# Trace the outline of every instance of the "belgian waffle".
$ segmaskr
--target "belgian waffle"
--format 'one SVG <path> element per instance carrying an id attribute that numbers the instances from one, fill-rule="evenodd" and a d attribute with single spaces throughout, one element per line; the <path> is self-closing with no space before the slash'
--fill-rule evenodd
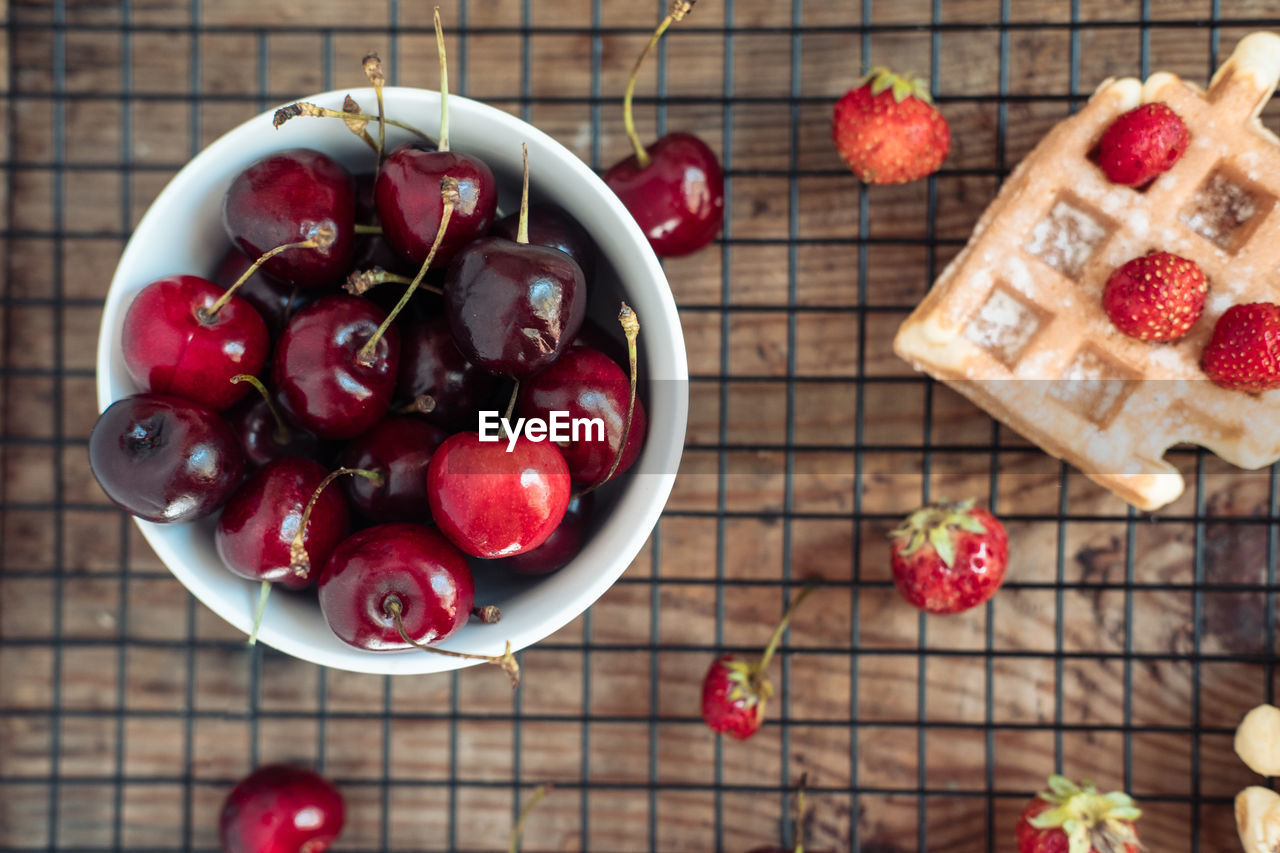
<path id="1" fill-rule="evenodd" d="M 1183 477 L 1163 456 L 1181 441 L 1202 445 L 1238 467 L 1257 468 L 1280 460 L 1280 390 L 1253 395 L 1214 386 L 1199 368 L 1200 355 L 1219 316 L 1233 304 L 1280 299 L 1280 141 L 1257 118 L 1280 80 L 1280 35 L 1256 32 L 1242 39 L 1204 91 L 1169 73 L 1104 81 L 1082 110 L 1057 125 L 1016 168 L 979 221 L 969 242 L 898 331 L 893 348 L 899 356 L 967 397 L 1053 455 L 1065 459 L 1139 509 L 1153 510 L 1174 500 L 1184 489 Z M 1191 258 L 1202 267 L 1210 284 L 1204 313 L 1186 337 L 1169 344 L 1130 339 L 1114 328 L 1102 307 L 1101 294 L 1108 276 L 1118 266 L 1153 249 Z M 1090 157 L 1099 137 L 1117 116 L 1146 102 L 1164 102 L 1181 116 L 1191 137 L 1185 153 L 1172 169 L 1141 190 L 1110 183 Z"/>

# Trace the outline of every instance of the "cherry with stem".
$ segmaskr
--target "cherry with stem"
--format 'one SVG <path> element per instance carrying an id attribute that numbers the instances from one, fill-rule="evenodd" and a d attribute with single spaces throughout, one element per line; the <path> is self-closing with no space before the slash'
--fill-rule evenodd
<path id="1" fill-rule="evenodd" d="M 463 659 L 480 660 L 500 667 L 510 678 L 513 690 L 520 684 L 520 666 L 511 649 L 510 641 L 506 642 L 503 654 L 498 656 L 490 656 L 460 652 L 427 645 L 414 640 L 405 629 L 402 618 L 403 604 L 399 596 L 393 593 L 387 597 L 383 604 L 384 615 L 393 620 L 396 628 L 402 640 L 412 646 L 422 651 Z"/>
<path id="2" fill-rule="evenodd" d="M 626 451 L 635 412 L 638 374 L 637 341 L 640 328 L 638 316 L 624 300 L 620 309 L 618 318 L 627 340 L 630 384 L 627 413 L 622 434 L 612 463 L 606 475 L 577 494 L 582 497 L 612 479 L 620 464 Z"/>

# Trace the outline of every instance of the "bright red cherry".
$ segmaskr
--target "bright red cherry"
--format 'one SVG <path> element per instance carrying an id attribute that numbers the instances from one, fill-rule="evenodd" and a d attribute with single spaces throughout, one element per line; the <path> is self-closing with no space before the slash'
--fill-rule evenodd
<path id="1" fill-rule="evenodd" d="M 343 294 L 323 297 L 294 316 L 277 342 L 272 364 L 272 380 L 282 402 L 299 423 L 322 438 L 343 439 L 358 435 L 381 419 L 388 409 L 394 389 L 400 345 L 396 326 L 388 326 L 369 353 L 365 350 L 387 315 L 366 300 Z"/>
<path id="2" fill-rule="evenodd" d="M 207 516 L 221 507 L 239 485 L 245 469 L 245 459 L 237 438 L 220 416 L 210 408 L 175 396 L 146 393 L 126 397 L 111 404 L 97 419 L 89 437 L 89 458 L 91 470 L 104 492 L 113 502 L 134 515 L 152 522 L 184 522 Z"/>
<path id="3" fill-rule="evenodd" d="M 439 642 L 456 632 L 469 619 L 474 603 L 474 582 L 465 556 L 439 532 L 421 525 L 406 523 L 378 525 L 350 535 L 332 553 L 319 580 L 319 601 L 325 620 L 340 639 L 356 647 L 379 651 L 411 648 L 413 641 L 424 645 Z"/>
<path id="4" fill-rule="evenodd" d="M 333 239 L 323 248 L 293 248 L 269 259 L 262 269 L 278 280 L 303 287 L 319 287 L 340 281 L 350 269 L 355 247 L 355 181 L 348 171 L 327 155 L 309 149 L 293 149 L 269 155 L 251 165 L 233 181 L 224 199 L 223 216 L 224 227 L 233 244 L 246 255 L 255 259 L 274 247 L 309 240 L 319 231 L 330 231 Z"/>
<path id="5" fill-rule="evenodd" d="M 130 376 L 143 390 L 173 394 L 221 411 L 247 393 L 249 387 L 230 382 L 236 374 L 257 374 L 264 368 L 269 348 L 268 331 L 262 318 L 250 303 L 233 294 L 222 306 L 216 306 L 225 289 L 199 276 L 181 275 L 162 278 L 147 285 L 136 295 L 125 314 L 122 331 L 122 354 Z"/>
<path id="6" fill-rule="evenodd" d="M 434 151 L 427 143 L 410 142 L 394 150 L 383 163 L 374 188 L 374 201 L 386 241 L 417 268 L 426 262 L 439 234 L 440 239 L 432 265 L 444 267 L 465 244 L 487 232 L 493 220 L 497 204 L 496 182 L 489 167 L 477 158 L 449 150 L 447 65 L 441 24 L 437 10 L 434 21 L 441 72 L 441 120 L 439 145 Z M 440 235 L 446 212 L 446 197 L 452 200 L 448 221 Z"/>
<path id="7" fill-rule="evenodd" d="M 234 787 L 224 802 L 219 821 L 219 838 L 223 853 L 323 853 L 328 850 L 341 831 L 345 818 L 344 802 L 337 788 L 320 774 L 308 769 L 284 765 L 267 765 L 257 769 Z"/>
<path id="8" fill-rule="evenodd" d="M 471 556 L 487 558 L 509 557 L 538 547 L 549 537 L 563 518 L 569 503 L 571 484 L 568 467 L 557 447 L 549 441 L 534 442 L 520 435 L 509 453 L 507 440 L 481 441 L 477 433 L 466 432 L 453 435 L 436 449 L 428 469 L 428 494 L 433 518 L 448 539 Z"/>
<path id="9" fill-rule="evenodd" d="M 624 96 L 624 126 L 635 153 L 611 167 L 603 177 L 637 221 L 657 256 L 668 257 L 689 254 L 709 244 L 720 230 L 724 217 L 723 173 L 717 157 L 701 139 L 689 133 L 669 133 L 647 148 L 643 146 L 635 130 L 632 112 L 632 99 L 639 71 L 644 59 L 672 22 L 681 20 L 693 6 L 693 0 L 676 0 L 644 49 L 632 70 Z"/>
<path id="10" fill-rule="evenodd" d="M 409 400 L 430 397 L 430 411 L 425 414 L 429 420 L 451 430 L 476 429 L 476 414 L 498 391 L 502 382 L 500 378 L 466 360 L 453 340 L 448 321 L 442 313 L 427 313 L 406 323 L 402 329 L 397 394 Z"/>
<path id="11" fill-rule="evenodd" d="M 603 434 L 597 437 L 588 430 L 582 439 L 559 444 L 575 484 L 598 485 L 609 473 L 620 446 L 625 428 L 630 395 L 630 381 L 625 372 L 605 354 L 589 347 L 577 346 L 570 349 L 550 367 L 529 379 L 520 389 L 518 412 L 522 417 L 549 420 L 553 412 L 565 412 L 569 419 L 599 419 L 603 425 Z M 624 452 L 614 474 L 616 476 L 628 470 L 638 456 L 644 441 L 646 422 L 644 408 L 637 398 Z"/>
<path id="12" fill-rule="evenodd" d="M 376 471 L 382 475 L 382 483 L 375 483 L 363 477 L 346 478 L 343 482 L 345 492 L 355 509 L 368 519 L 379 522 L 429 522 L 430 516 L 427 494 L 427 468 L 434 451 L 449 435 L 437 426 L 414 416 L 393 416 L 385 418 L 347 444 L 339 458 L 339 463 L 343 467 Z"/>
<path id="13" fill-rule="evenodd" d="M 226 504 L 215 530 L 215 545 L 221 559 L 234 574 L 250 579 L 278 583 L 290 589 L 302 589 L 312 585 L 334 548 L 346 537 L 350 526 L 346 504 L 339 490 L 326 488 L 317 495 L 301 538 L 306 560 L 298 561 L 291 550 L 304 512 L 328 474 L 322 466 L 311 460 L 285 457 L 272 461 L 252 474 Z"/>
<path id="14" fill-rule="evenodd" d="M 617 163 L 606 172 L 603 178 L 619 197 L 645 233 L 655 253 L 661 257 L 672 257 L 690 254 L 710 244 L 722 227 L 724 214 L 723 172 L 715 154 L 702 140 L 692 134 L 676 132 L 668 134 L 647 148 L 643 160 L 633 155 Z"/>
<path id="15" fill-rule="evenodd" d="M 568 564 L 579 552 L 586 537 L 587 529 L 594 503 L 594 491 L 572 497 L 561 522 L 544 542 L 537 547 L 499 561 L 502 566 L 517 574 L 528 575 L 544 575 L 558 570 Z"/>

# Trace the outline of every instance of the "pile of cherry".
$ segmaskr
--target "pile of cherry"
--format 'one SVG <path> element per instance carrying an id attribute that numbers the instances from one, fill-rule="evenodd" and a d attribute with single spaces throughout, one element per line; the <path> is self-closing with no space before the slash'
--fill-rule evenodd
<path id="1" fill-rule="evenodd" d="M 347 644 L 370 650 L 430 649 L 475 616 L 492 622 L 496 608 L 477 608 L 468 557 L 495 561 L 522 575 L 552 572 L 571 561 L 584 539 L 595 488 L 629 469 L 641 450 L 647 421 L 636 395 L 635 316 L 624 303 L 619 314 L 628 348 L 584 321 L 596 257 L 586 230 L 559 208 L 528 204 L 528 166 L 519 214 L 497 219 L 498 186 L 490 167 L 474 156 L 449 149 L 444 81 L 439 142 L 417 139 L 383 155 L 381 101 L 372 174 L 356 176 L 321 151 L 283 150 L 253 163 L 233 180 L 223 200 L 223 223 L 232 247 L 211 280 L 192 274 L 165 277 L 144 286 L 127 309 L 122 332 L 123 361 L 141 393 L 116 401 L 99 417 L 90 439 L 90 466 L 106 494 L 125 510 L 151 522 L 186 522 L 218 513 L 216 550 L 232 573 L 264 582 L 255 627 L 272 584 L 295 590 L 315 588 L 326 623 Z M 484 442 L 477 428 L 481 410 L 534 419 L 600 419 L 604 438 L 589 430 L 569 442 L 536 441 L 521 432 Z M 517 677 L 510 647 L 496 662 Z M 304 112 L 286 107 L 276 121 Z M 630 375 L 613 356 L 625 352 Z"/>

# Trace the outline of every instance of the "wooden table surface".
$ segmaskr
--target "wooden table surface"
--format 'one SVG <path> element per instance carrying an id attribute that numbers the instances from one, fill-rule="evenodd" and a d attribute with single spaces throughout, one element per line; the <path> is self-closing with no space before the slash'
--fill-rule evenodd
<path id="1" fill-rule="evenodd" d="M 256 764 L 280 759 L 319 766 L 341 784 L 350 808 L 339 850 L 503 850 L 516 806 L 541 782 L 557 787 L 529 820 L 524 850 L 745 850 L 788 833 L 789 785 L 809 775 L 808 850 L 1011 851 L 1015 818 L 1052 770 L 1132 792 L 1144 809 L 1141 830 L 1151 851 L 1238 850 L 1230 801 L 1256 779 L 1231 752 L 1234 723 L 1275 691 L 1274 559 L 1280 532 L 1276 470 L 1242 472 L 1194 449 L 1172 455 L 1190 481 L 1185 497 L 1153 516 L 1139 515 L 944 388 L 922 382 L 890 352 L 893 330 L 964 241 L 1004 173 L 1105 77 L 1166 68 L 1201 83 L 1238 38 L 1278 11 L 1268 0 L 1027 0 L 849 1 L 702 0 L 641 75 L 636 118 L 645 137 L 661 128 L 695 130 L 721 153 L 730 175 L 724 241 L 665 266 L 683 319 L 693 377 L 687 451 L 666 515 L 627 574 L 584 616 L 522 656 L 527 681 L 515 696 L 493 670 L 397 679 L 329 671 L 256 647 L 191 598 L 99 491 L 87 469 L 86 436 L 95 418 L 94 355 L 103 297 L 124 240 L 152 199 L 190 154 L 263 107 L 311 92 L 363 83 L 359 57 L 379 49 L 395 82 L 432 87 L 438 82 L 428 3 L 271 0 L 0 0 L 4 141 L 4 284 L 0 330 L 0 850 L 214 850 L 217 808 L 230 785 Z M 599 168 L 627 154 L 619 102 L 627 73 L 663 3 L 614 0 L 445 1 L 456 89 L 528 118 Z M 883 533 L 925 495 L 977 495 L 1008 517 L 1014 557 L 1007 585 L 990 605 L 959 616 L 920 618 L 891 588 Z M 846 172 L 829 143 L 830 104 L 872 63 L 929 74 L 954 134 L 952 152 L 937 178 L 900 187 L 865 189 Z M 786 578 L 818 578 L 825 591 L 805 607 L 771 673 L 780 690 L 763 731 L 746 743 L 718 741 L 697 717 L 701 676 L 716 650 L 761 647 L 786 600 Z"/>

